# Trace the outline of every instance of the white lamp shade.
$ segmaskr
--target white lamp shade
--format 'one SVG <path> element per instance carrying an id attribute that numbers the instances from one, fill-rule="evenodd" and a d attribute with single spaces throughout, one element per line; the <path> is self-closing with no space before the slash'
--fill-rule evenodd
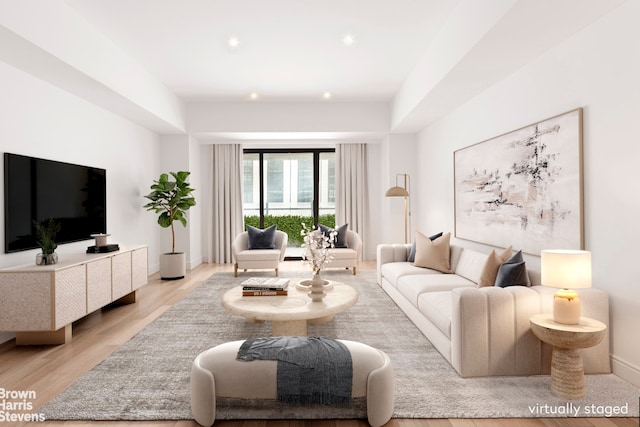
<path id="1" fill-rule="evenodd" d="M 541 253 L 541 281 L 543 285 L 556 288 L 575 289 L 590 288 L 592 284 L 591 259 L 591 252 L 580 250 L 543 250 Z"/>

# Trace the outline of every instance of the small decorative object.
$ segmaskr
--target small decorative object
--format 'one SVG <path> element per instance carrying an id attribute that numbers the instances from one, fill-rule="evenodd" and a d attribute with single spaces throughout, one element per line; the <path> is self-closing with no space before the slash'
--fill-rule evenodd
<path id="1" fill-rule="evenodd" d="M 194 190 L 187 181 L 190 171 L 169 172 L 174 179 L 170 181 L 169 174 L 163 173 L 150 187 L 153 191 L 144 197 L 150 201 L 142 207 L 159 214 L 157 223 L 164 228 L 171 228 L 172 248 L 170 253 L 161 254 L 160 263 L 160 274 L 162 279 L 173 280 L 184 278 L 186 271 L 186 253 L 175 251 L 175 237 L 174 222 L 179 220 L 185 228 L 187 224 L 186 211 L 197 204 L 192 194 Z"/>
<path id="2" fill-rule="evenodd" d="M 89 237 L 93 237 L 95 240 L 95 246 L 99 247 L 106 246 L 107 244 L 107 239 L 110 234 L 105 234 L 99 233 L 101 234 L 93 234 Z"/>
<path id="3" fill-rule="evenodd" d="M 61 226 L 52 219 L 49 219 L 49 221 L 45 223 L 40 223 L 34 220 L 34 225 L 36 229 L 37 241 L 38 246 L 41 248 L 42 252 L 36 255 L 36 265 L 47 265 L 56 264 L 58 261 L 58 257 L 55 251 L 57 245 L 55 242 L 55 237 L 60 230 Z"/>
<path id="4" fill-rule="evenodd" d="M 543 285 L 560 289 L 554 294 L 553 317 L 554 321 L 563 324 L 574 325 L 580 323 L 581 311 L 581 301 L 574 289 L 590 288 L 592 284 L 591 252 L 580 250 L 542 250 L 541 255 L 541 281 Z"/>
<path id="5" fill-rule="evenodd" d="M 311 266 L 312 272 L 312 278 L 310 282 L 310 287 L 309 297 L 315 302 L 321 302 L 326 295 L 325 290 L 325 286 L 329 285 L 329 282 L 321 278 L 321 271 L 328 263 L 332 261 L 334 256 L 332 250 L 335 239 L 335 231 L 333 230 L 327 234 L 323 233 L 319 228 L 315 229 L 310 229 L 303 223 L 302 225 L 303 229 L 301 233 L 304 242 L 303 245 L 304 251 L 302 255 L 303 261 Z"/>

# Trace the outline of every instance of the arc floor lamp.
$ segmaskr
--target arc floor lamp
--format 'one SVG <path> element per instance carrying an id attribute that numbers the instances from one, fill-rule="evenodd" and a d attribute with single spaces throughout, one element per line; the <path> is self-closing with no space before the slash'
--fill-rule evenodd
<path id="1" fill-rule="evenodd" d="M 385 197 L 402 197 L 404 200 L 404 225 L 405 243 L 409 243 L 409 220 L 410 214 L 409 205 L 409 201 L 410 193 L 409 195 L 410 176 L 407 174 L 396 174 L 396 185 L 388 189 L 385 194 Z M 398 178 L 403 176 L 403 185 L 401 188 L 398 184 Z"/>

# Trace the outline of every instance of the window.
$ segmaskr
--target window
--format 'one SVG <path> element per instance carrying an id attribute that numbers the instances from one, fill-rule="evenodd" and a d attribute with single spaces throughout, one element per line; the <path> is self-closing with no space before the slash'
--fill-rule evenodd
<path id="1" fill-rule="evenodd" d="M 311 227 L 319 222 L 331 227 L 335 226 L 335 153 L 333 149 L 318 149 L 314 150 L 244 150 L 243 189 L 243 206 L 246 224 L 262 228 L 276 224 L 279 230 L 287 232 L 289 240 L 288 246 L 292 248 L 299 247 L 302 243 L 300 232 L 303 223 Z"/>

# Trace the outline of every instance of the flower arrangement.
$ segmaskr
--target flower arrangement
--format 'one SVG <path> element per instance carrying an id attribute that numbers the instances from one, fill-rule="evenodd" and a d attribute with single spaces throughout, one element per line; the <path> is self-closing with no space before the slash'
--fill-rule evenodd
<path id="1" fill-rule="evenodd" d="M 332 261 L 334 257 L 332 249 L 334 246 L 336 232 L 333 230 L 327 235 L 322 232 L 319 228 L 314 229 L 306 226 L 306 224 L 302 223 L 301 235 L 303 236 L 303 242 L 302 246 L 304 249 L 302 256 L 303 262 L 311 266 L 314 275 L 319 274 L 323 267 Z"/>

